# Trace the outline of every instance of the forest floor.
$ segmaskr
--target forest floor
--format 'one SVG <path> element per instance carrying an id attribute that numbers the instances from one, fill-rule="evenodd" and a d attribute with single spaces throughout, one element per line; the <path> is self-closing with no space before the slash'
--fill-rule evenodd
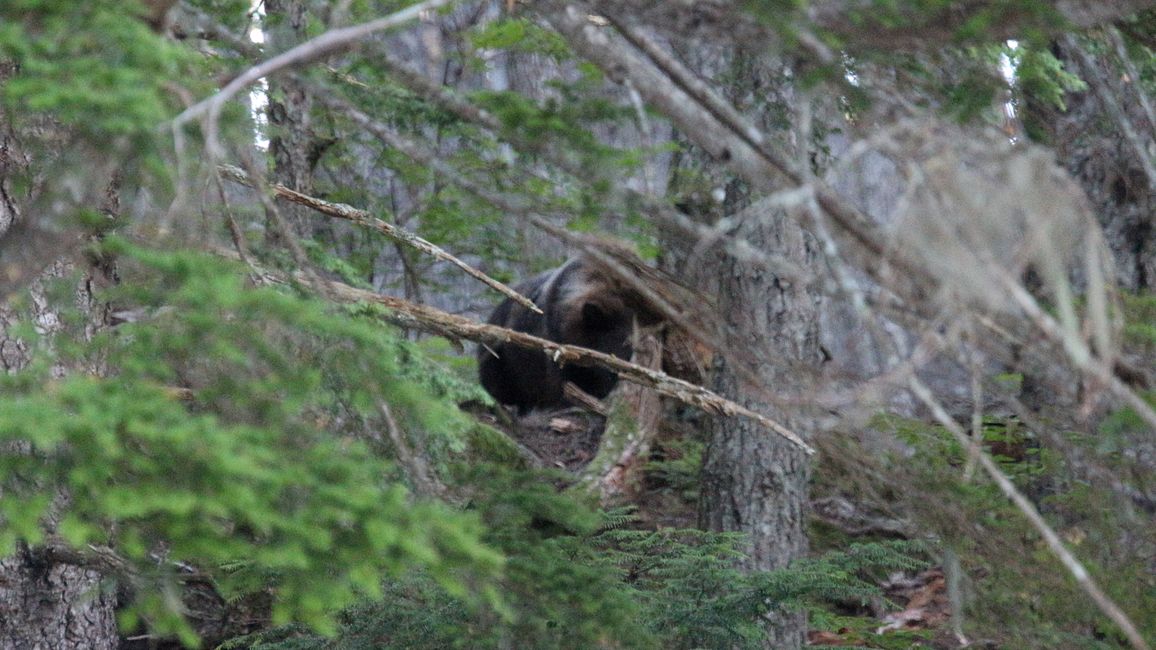
<path id="1" fill-rule="evenodd" d="M 813 629 L 808 632 L 808 647 L 852 647 L 882 649 L 917 648 L 948 650 L 965 647 L 999 647 L 988 642 L 970 643 L 953 632 L 951 622 L 951 606 L 943 570 L 938 566 L 920 572 L 892 574 L 878 585 L 884 596 L 870 606 L 845 609 L 832 608 L 830 620 L 839 621 L 836 629 Z M 523 453 L 539 467 L 565 470 L 577 474 L 596 456 L 605 418 L 574 408 L 553 411 L 535 411 L 520 417 L 515 415 L 504 422 L 495 417 L 478 413 L 486 423 L 503 431 L 521 446 Z M 697 466 L 698 458 L 680 458 L 687 453 L 680 443 L 689 433 L 675 425 L 654 440 L 649 457 L 636 460 L 626 504 L 636 508 L 637 526 L 647 529 L 672 528 L 695 528 L 697 487 L 678 480 L 677 472 L 653 471 L 657 464 L 685 461 Z"/>

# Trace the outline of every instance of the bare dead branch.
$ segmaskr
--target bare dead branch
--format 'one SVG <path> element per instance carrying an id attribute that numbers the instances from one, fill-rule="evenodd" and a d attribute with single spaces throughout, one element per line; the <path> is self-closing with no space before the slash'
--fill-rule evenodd
<path id="1" fill-rule="evenodd" d="M 760 131 L 680 63 L 655 44 L 636 33 L 623 36 L 630 41 L 632 37 L 650 58 L 644 59 L 626 43 L 611 36 L 616 32 L 592 24 L 587 18 L 590 7 L 575 2 L 562 5 L 546 13 L 546 18 L 576 51 L 601 68 L 613 79 L 630 79 L 646 100 L 669 118 L 689 138 L 715 158 L 731 167 L 756 188 L 763 190 L 782 189 L 783 185 L 796 187 L 808 185 L 789 157 L 777 151 L 762 138 Z M 889 265 L 903 282 L 916 282 L 921 280 L 917 270 L 895 250 L 888 248 L 878 227 L 825 183 L 816 180 L 812 185 L 815 199 L 837 228 L 839 237 L 855 242 L 843 249 L 859 266 L 876 276 L 884 264 Z"/>
<path id="2" fill-rule="evenodd" d="M 638 365 L 608 354 L 577 346 L 562 344 L 501 327 L 482 323 L 423 305 L 419 305 L 394 297 L 375 293 L 332 281 L 322 286 L 319 281 L 299 271 L 290 278 L 267 271 L 263 276 L 270 281 L 283 283 L 291 280 L 314 290 L 326 291 L 334 299 L 346 302 L 362 302 L 382 305 L 391 311 L 383 315 L 383 319 L 396 325 L 457 339 L 464 339 L 491 346 L 510 344 L 543 351 L 558 364 L 573 364 L 586 367 L 602 367 L 616 372 L 620 378 L 715 415 L 748 417 L 796 445 L 808 454 L 813 454 L 815 450 L 798 435 L 778 422 L 719 395 L 705 388 Z M 219 248 L 215 253 L 236 260 L 235 252 Z"/>
<path id="3" fill-rule="evenodd" d="M 205 136 L 211 150 L 219 150 L 217 134 L 219 115 L 225 103 L 244 88 L 262 78 L 283 69 L 320 58 L 338 51 L 371 34 L 392 28 L 417 19 L 422 15 L 454 2 L 454 0 L 426 0 L 382 18 L 358 25 L 328 31 L 246 70 L 214 95 L 190 107 L 177 116 L 172 123 L 174 127 L 180 127 L 200 117 L 206 117 Z"/>
<path id="4" fill-rule="evenodd" d="M 563 395 L 569 401 L 580 407 L 596 414 L 604 417 L 608 415 L 609 411 L 605 403 L 601 400 L 586 392 L 572 382 L 566 381 L 563 385 Z"/>
<path id="5" fill-rule="evenodd" d="M 685 291 L 680 291 L 673 283 L 648 276 L 638 266 L 623 265 L 623 259 L 602 240 L 592 236 L 571 232 L 544 219 L 531 207 L 509 196 L 495 192 L 469 178 L 440 159 L 433 152 L 376 121 L 340 99 L 323 94 L 317 99 L 343 112 L 362 127 L 390 146 L 403 152 L 411 158 L 429 166 L 457 186 L 509 213 L 519 215 L 536 227 L 586 253 L 626 289 L 639 297 L 633 306 L 641 311 L 657 315 L 682 328 L 689 334 L 726 357 L 753 387 L 759 385 L 759 380 L 747 362 L 731 351 L 717 333 L 723 330 L 720 324 L 701 320 L 701 300 L 688 300 Z M 416 73 L 402 71 L 401 78 L 410 80 L 419 92 L 428 93 L 444 106 L 487 127 L 498 127 L 497 123 L 487 113 L 471 107 L 447 91 L 420 79 Z M 796 265 L 778 256 L 758 253 L 760 260 L 774 269 L 781 277 L 795 279 L 814 279 Z M 752 211 L 776 202 L 793 200 L 790 192 L 773 194 L 747 209 Z M 667 214 L 667 220 L 685 226 L 693 222 L 683 216 L 672 217 L 673 210 L 650 201 L 657 214 Z M 776 401 L 775 396 L 763 391 L 769 400 Z M 753 248 L 747 243 L 746 250 Z"/>
<path id="6" fill-rule="evenodd" d="M 312 209 L 326 215 L 347 220 L 362 226 L 373 229 L 395 241 L 454 265 L 467 274 L 540 315 L 542 311 L 531 301 L 506 285 L 492 278 L 432 243 L 412 233 L 377 218 L 367 211 L 361 210 L 345 204 L 329 202 L 296 191 L 276 183 L 269 183 L 267 189 L 277 196 Z M 220 172 L 234 182 L 250 187 L 256 187 L 249 175 L 240 169 L 229 165 L 218 165 Z"/>
<path id="7" fill-rule="evenodd" d="M 662 372 L 648 369 L 608 354 L 576 346 L 561 344 L 517 331 L 481 323 L 395 298 L 376 294 L 337 283 L 339 298 L 380 304 L 394 311 L 396 315 L 386 318 L 400 325 L 492 345 L 506 343 L 542 350 L 558 363 L 603 367 L 615 371 L 621 379 L 653 389 L 661 394 L 716 415 L 732 416 L 739 415 L 752 419 L 790 441 L 810 455 L 815 451 L 795 433 L 779 423 L 695 384 L 671 377 Z"/>
<path id="8" fill-rule="evenodd" d="M 765 182 L 765 174 L 771 173 L 795 185 L 804 185 L 806 179 L 789 163 L 787 158 L 772 150 L 742 116 L 726 108 L 724 100 L 696 80 L 693 73 L 636 34 L 634 40 L 652 57 L 657 69 L 612 39 L 604 29 L 591 24 L 575 4 L 569 4 L 546 16 L 576 50 L 617 78 L 631 78 L 646 98 L 666 114 L 703 148 L 727 162 L 755 186 Z M 928 278 L 906 259 L 896 258 L 896 248 L 885 246 L 878 228 L 834 191 L 816 181 L 814 188 L 816 201 L 844 237 L 856 245 L 853 249 L 844 245 L 844 252 L 870 274 L 877 277 L 881 258 L 896 272 L 888 275 L 888 285 L 900 294 L 915 297 L 929 289 Z M 1065 345 L 1077 367 L 1102 379 L 1115 394 L 1139 412 L 1146 421 L 1156 426 L 1156 412 L 1108 370 L 1105 374 L 1083 343 L 1073 344 L 1060 325 L 1036 307 L 1034 311 L 1027 308 L 1035 301 L 1017 284 L 1010 280 L 1015 299 L 1051 339 Z"/>

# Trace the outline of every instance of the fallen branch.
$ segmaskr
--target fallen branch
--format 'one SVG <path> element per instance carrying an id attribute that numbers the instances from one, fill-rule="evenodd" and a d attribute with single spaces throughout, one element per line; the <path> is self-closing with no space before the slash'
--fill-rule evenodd
<path id="1" fill-rule="evenodd" d="M 660 393 L 713 414 L 728 416 L 740 415 L 754 420 L 795 444 L 810 455 L 815 451 L 795 433 L 779 423 L 700 386 L 669 376 L 662 372 L 648 369 L 608 354 L 577 346 L 561 344 L 524 333 L 492 325 L 485 324 L 393 297 L 381 295 L 335 283 L 337 298 L 381 304 L 394 311 L 385 318 L 396 324 L 495 346 L 506 343 L 544 351 L 550 358 L 563 365 L 570 364 L 586 367 L 602 367 L 615 371 L 621 379 L 650 388 Z"/>
<path id="2" fill-rule="evenodd" d="M 533 206 L 497 192 L 459 172 L 422 145 L 399 134 L 337 97 L 319 95 L 318 100 L 345 115 L 386 144 L 443 175 L 449 182 L 508 213 L 520 216 L 539 229 L 583 251 L 604 270 L 633 298 L 632 305 L 641 316 L 664 318 L 726 357 L 752 385 L 759 385 L 760 380 L 747 362 L 731 352 L 717 333 L 724 328 L 716 322 L 703 321 L 701 310 L 694 306 L 703 304 L 702 298 L 689 293 L 670 280 L 659 277 L 653 269 L 630 263 L 605 241 L 587 234 L 571 232 L 541 217 Z M 755 206 L 778 199 L 773 196 L 758 202 Z M 764 391 L 772 401 L 775 397 Z"/>
<path id="3" fill-rule="evenodd" d="M 382 315 L 383 320 L 402 327 L 424 331 L 456 339 L 464 339 L 492 346 L 507 344 L 541 350 L 560 365 L 571 364 L 586 367 L 601 367 L 612 370 L 622 379 L 651 389 L 661 394 L 715 415 L 746 417 L 768 428 L 797 446 L 809 455 L 815 450 L 798 435 L 780 423 L 721 396 L 703 387 L 595 350 L 559 343 L 502 327 L 486 324 L 398 298 L 380 294 L 332 281 L 322 283 L 301 272 L 293 273 L 292 281 L 308 288 L 321 291 L 335 299 L 347 302 L 362 302 L 382 305 L 390 311 Z M 266 271 L 262 277 L 271 282 L 286 283 L 290 278 Z M 218 249 L 216 254 L 233 259 L 238 258 L 232 250 Z"/>
<path id="4" fill-rule="evenodd" d="M 542 311 L 531 301 L 506 285 L 492 278 L 447 252 L 440 247 L 414 234 L 377 218 L 368 212 L 344 204 L 328 202 L 296 191 L 279 184 L 269 183 L 268 187 L 276 196 L 307 207 L 326 215 L 346 220 L 377 231 L 393 240 L 456 266 L 467 274 L 540 315 Z M 228 165 L 219 165 L 218 170 L 226 177 L 233 181 L 248 187 L 257 187 L 249 175 L 239 168 Z"/>

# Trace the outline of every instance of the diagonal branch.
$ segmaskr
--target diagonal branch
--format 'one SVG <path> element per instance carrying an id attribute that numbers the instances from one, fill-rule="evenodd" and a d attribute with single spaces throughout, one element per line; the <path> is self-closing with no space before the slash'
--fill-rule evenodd
<path id="1" fill-rule="evenodd" d="M 1133 647 L 1139 650 L 1149 650 L 1149 646 L 1130 619 L 1109 596 L 1104 593 L 1079 560 L 1066 548 L 1053 528 L 1046 522 L 1032 503 L 1022 494 L 985 451 L 975 446 L 965 430 L 952 418 L 935 398 L 926 385 L 913 375 L 909 378 L 909 390 L 929 408 L 936 420 L 950 432 L 964 449 L 971 449 L 974 457 L 1003 493 L 1020 511 L 1041 536 L 1051 552 L 1056 556 L 1082 589 L 1095 603 L 1124 633 Z"/>
<path id="2" fill-rule="evenodd" d="M 878 278 L 886 265 L 897 272 L 890 282 L 901 280 L 911 283 L 925 281 L 908 260 L 886 242 L 878 227 L 840 195 L 818 179 L 808 182 L 788 157 L 772 148 L 756 127 L 728 106 L 727 102 L 673 58 L 624 25 L 626 42 L 611 37 L 617 30 L 608 30 L 591 22 L 582 5 L 569 2 L 546 12 L 545 17 L 576 51 L 602 69 L 613 79 L 629 79 L 647 101 L 670 119 L 686 136 L 716 159 L 731 167 L 754 187 L 766 190 L 807 186 L 813 191 L 815 200 L 836 227 L 838 236 L 854 243 L 843 248 L 863 270 Z"/>
<path id="3" fill-rule="evenodd" d="M 451 338 L 464 339 L 493 346 L 509 344 L 542 351 L 559 364 L 572 364 L 585 367 L 602 367 L 616 372 L 620 378 L 715 415 L 747 417 L 768 428 L 810 454 L 815 451 L 797 434 L 778 422 L 700 386 L 601 352 L 577 346 L 562 344 L 498 326 L 486 324 L 398 298 L 380 294 L 332 281 L 323 283 L 300 272 L 288 277 L 265 270 L 262 277 L 269 282 L 284 283 L 291 281 L 314 290 L 323 291 L 334 299 L 350 303 L 361 302 L 381 305 L 389 310 L 381 318 L 400 327 L 415 329 Z M 229 259 L 237 259 L 234 251 L 222 249 L 213 252 Z"/>
<path id="4" fill-rule="evenodd" d="M 256 81 L 282 69 L 314 60 L 338 51 L 374 33 L 402 25 L 453 2 L 455 0 L 426 0 L 374 21 L 339 29 L 330 30 L 250 68 L 236 77 L 217 93 L 186 109 L 173 120 L 172 127 L 178 128 L 198 118 L 207 117 L 206 136 L 211 148 L 217 148 L 217 122 L 224 104 L 243 89 Z"/>
<path id="5" fill-rule="evenodd" d="M 541 310 L 531 301 L 506 285 L 492 278 L 432 243 L 412 233 L 377 218 L 368 212 L 344 204 L 328 202 L 296 191 L 276 183 L 269 183 L 268 188 L 274 195 L 310 208 L 325 215 L 347 220 L 362 226 L 373 229 L 391 239 L 441 260 L 449 262 L 476 279 L 534 312 L 541 314 Z M 230 180 L 249 187 L 256 187 L 249 175 L 240 169 L 229 165 L 219 165 L 218 170 Z"/>

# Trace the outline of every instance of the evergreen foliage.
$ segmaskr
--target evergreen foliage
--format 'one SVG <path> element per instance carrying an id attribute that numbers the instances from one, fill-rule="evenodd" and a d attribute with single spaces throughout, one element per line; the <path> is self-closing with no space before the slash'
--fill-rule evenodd
<path id="1" fill-rule="evenodd" d="M 881 596 L 876 584 L 887 572 L 925 568 L 933 545 L 908 542 L 845 543 L 774 572 L 744 572 L 743 537 L 692 530 L 640 530 L 628 511 L 597 513 L 557 488 L 567 477 L 530 471 L 514 440 L 462 413 L 458 404 L 491 402 L 474 381 L 474 360 L 442 339 L 413 340 L 380 322 L 379 306 L 336 307 L 218 257 L 171 250 L 190 242 L 156 243 L 154 225 L 195 213 L 186 195 L 162 218 L 170 189 L 152 181 L 184 176 L 178 195 L 197 184 L 195 125 L 180 133 L 186 150 L 167 150 L 173 114 L 265 56 L 212 35 L 219 26 L 242 34 L 250 24 L 248 0 L 184 0 L 181 11 L 204 12 L 184 41 L 159 35 L 141 20 L 143 7 L 114 0 L 5 0 L 0 3 L 0 92 L 5 130 L 20 134 L 34 168 L 26 175 L 0 150 L 3 197 L 32 198 L 22 215 L 38 227 L 36 208 L 67 198 L 95 160 L 108 165 L 108 174 L 88 177 L 102 196 L 111 175 L 137 207 L 114 210 L 87 204 L 78 213 L 87 228 L 122 228 L 147 246 L 110 238 L 91 256 L 117 260 L 120 284 L 94 297 L 133 319 L 97 332 L 73 302 L 75 276 L 45 288 L 60 322 L 37 321 L 17 298 L 3 305 L 27 317 L 4 334 L 33 349 L 30 365 L 0 379 L 0 556 L 38 545 L 65 545 L 131 588 L 122 622 L 198 644 L 179 599 L 192 565 L 228 600 L 268 592 L 276 627 L 228 642 L 226 648 L 751 648 L 762 647 L 768 611 L 808 608 L 816 630 L 851 626 L 842 613 Z M 615 190 L 651 150 L 607 145 L 606 131 L 659 118 L 617 96 L 598 67 L 575 61 L 566 40 L 511 2 L 506 14 L 465 29 L 458 47 L 444 52 L 445 70 L 483 71 L 492 52 L 533 56 L 570 66 L 538 96 L 464 85 L 459 97 L 500 122 L 492 133 L 405 87 L 373 56 L 383 41 L 366 41 L 311 68 L 282 71 L 317 95 L 332 93 L 440 155 L 446 167 L 529 213 L 556 216 L 573 230 L 592 230 L 612 216 L 618 237 L 641 242 L 648 258 L 658 256 L 649 224 Z M 863 466 L 820 471 L 848 495 L 889 476 L 877 493 L 960 553 L 979 597 L 968 600 L 967 621 L 1016 647 L 1116 647 L 1120 638 L 1045 555 L 1035 534 L 987 481 L 947 481 L 967 464 L 967 452 L 940 428 L 898 417 L 880 417 L 871 426 L 903 446 L 893 458 L 847 453 Z M 1121 408 L 1083 432 L 1061 425 L 1048 435 L 1004 414 L 983 418 L 984 444 L 1148 635 L 1156 634 L 1156 587 L 1150 570 L 1156 527 L 1141 506 L 1153 491 L 1150 432 L 1134 411 Z M 1088 88 L 1029 28 L 1017 48 L 990 42 L 987 32 L 1017 11 L 1039 27 L 1056 21 L 1051 3 L 987 3 L 953 33 L 948 48 L 917 53 L 851 51 L 829 64 L 799 63 L 800 88 L 826 82 L 842 92 L 841 109 L 866 114 L 871 91 L 850 80 L 859 65 L 891 69 L 909 107 L 931 106 L 960 120 L 995 119 L 1006 96 L 1064 110 L 1068 95 Z M 314 106 L 310 125 L 316 194 L 375 211 L 470 259 L 496 264 L 500 280 L 529 275 L 558 253 L 532 247 L 506 213 L 402 152 L 377 142 L 345 115 Z M 300 242 L 316 269 L 357 287 L 380 287 L 382 237 L 325 225 L 331 231 Z M 238 216 L 254 258 L 287 268 L 300 261 L 269 246 L 268 214 L 255 202 L 237 209 L 208 201 L 183 229 Z M 896 29 L 934 23 L 958 2 L 877 0 L 854 10 L 862 29 Z M 688 502 L 697 499 L 703 443 L 668 443 L 673 456 L 647 465 L 648 478 Z M 1156 346 L 1156 299 L 1127 296 L 1126 342 L 1149 361 Z M 740 2 L 794 47 L 806 1 Z M 444 501 L 418 499 L 409 491 L 397 439 L 417 452 L 451 496 Z M 348 20 L 309 13 L 302 33 L 316 36 L 333 24 L 379 17 L 404 2 L 338 4 Z M 1138 88 L 1156 89 L 1156 59 L 1143 35 L 1156 29 L 1122 25 L 1139 70 Z M 673 172 L 713 220 L 719 175 L 687 166 Z M 228 107 L 222 130 L 234 153 L 252 144 L 243 101 Z M 431 295 L 444 288 L 422 273 L 435 263 L 402 251 Z M 776 105 L 765 111 L 774 131 L 792 128 L 792 107 Z M 741 110 L 778 99 L 760 89 L 735 100 Z M 1010 88 L 998 72 L 1002 56 L 1010 57 L 1018 79 Z M 748 181 L 728 175 L 729 202 L 747 193 Z M 752 77 L 748 60 L 710 81 Z M 108 549 L 127 564 L 105 567 L 93 549 Z M 815 123 L 813 149 L 824 148 L 824 125 Z M 685 142 L 649 144 L 686 154 Z M 820 41 L 838 52 L 838 38 L 820 32 Z M 919 641 L 900 634 L 888 648 Z M 127 224 L 134 209 L 150 215 Z"/>
<path id="2" fill-rule="evenodd" d="M 391 331 L 365 318 L 327 311 L 321 304 L 284 291 L 248 286 L 239 268 L 198 255 L 147 251 L 115 244 L 134 282 L 119 285 L 114 298 L 146 312 L 144 319 L 101 332 L 87 344 L 71 329 L 50 341 L 60 356 L 1 379 L 6 396 L 0 426 L 2 552 L 11 553 L 18 539 L 33 544 L 43 541 L 42 520 L 59 519 L 58 534 L 74 548 L 108 544 L 134 564 L 135 581 L 156 581 L 157 587 L 141 589 L 125 621 L 144 616 L 161 632 L 179 631 L 187 643 L 195 641 L 162 584 L 178 579 L 160 558 L 229 568 L 214 575 L 214 582 L 225 596 L 275 585 L 274 621 L 298 621 L 330 631 L 332 614 L 356 598 L 380 594 L 380 577 L 420 567 L 447 592 L 461 598 L 494 598 L 486 586 L 501 566 L 501 555 L 483 542 L 477 516 L 439 504 L 415 501 L 379 454 L 388 450 L 379 405 L 388 404 L 402 429 L 435 458 L 461 445 L 470 424 L 451 399 L 461 397 L 460 383 Z M 61 365 L 78 369 L 99 365 L 109 370 L 102 376 L 77 371 L 57 379 L 51 368 Z"/>
<path id="3" fill-rule="evenodd" d="M 388 583 L 382 601 L 365 601 L 345 612 L 337 639 L 323 639 L 296 628 L 255 635 L 228 645 L 229 649 L 272 650 L 403 648 L 670 648 L 762 648 L 764 616 L 770 608 L 815 606 L 825 603 L 863 603 L 880 595 L 873 580 L 891 571 L 924 568 L 927 546 L 909 541 L 852 545 L 848 550 L 801 561 L 779 572 L 741 572 L 743 536 L 690 530 L 637 530 L 628 511 L 613 511 L 597 516 L 543 482 L 541 475 L 491 470 L 477 470 L 469 483 L 479 488 L 471 507 L 489 524 L 485 540 L 507 555 L 506 573 L 499 588 L 506 609 L 473 608 L 418 572 Z"/>
<path id="4" fill-rule="evenodd" d="M 945 430 L 914 420 L 881 416 L 872 425 L 893 432 L 908 444 L 904 457 L 886 460 L 891 479 L 902 487 L 888 492 L 893 500 L 960 553 L 967 576 L 982 576 L 972 582 L 964 618 L 981 634 L 998 638 L 1013 647 L 1118 647 L 1119 635 L 1103 622 L 1093 604 L 1075 594 L 1069 577 L 1055 570 L 1038 537 L 993 483 L 982 479 L 960 481 L 967 454 Z M 1023 492 L 1040 502 L 1040 509 L 1112 597 L 1126 603 L 1130 614 L 1149 634 L 1156 632 L 1156 593 L 1142 559 L 1156 534 L 1152 519 L 1139 515 L 1127 501 L 1129 495 L 1151 491 L 1151 478 L 1130 450 L 1137 448 L 1143 427 L 1127 409 L 1107 416 L 1095 437 L 1076 431 L 1057 432 L 1044 438 L 1013 418 L 987 418 L 984 424 L 984 444 Z M 1082 465 L 1069 464 L 1072 456 L 1086 459 Z M 1111 475 L 1095 469 L 1102 463 L 1111 468 Z M 1090 636 L 1111 640 L 1091 642 Z M 1134 487 L 1121 491 L 1124 482 Z"/>
<path id="5" fill-rule="evenodd" d="M 177 99 L 166 85 L 174 78 L 197 78 L 187 73 L 196 67 L 195 60 L 188 50 L 152 32 L 142 20 L 134 19 L 140 5 L 114 0 L 99 0 L 79 3 L 66 0 L 17 0 L 0 4 L 0 59 L 14 66 L 20 73 L 0 85 L 0 97 L 8 115 L 26 119 L 49 116 L 77 129 L 79 133 L 92 139 L 129 137 L 135 146 L 148 145 L 157 125 L 173 114 Z"/>

